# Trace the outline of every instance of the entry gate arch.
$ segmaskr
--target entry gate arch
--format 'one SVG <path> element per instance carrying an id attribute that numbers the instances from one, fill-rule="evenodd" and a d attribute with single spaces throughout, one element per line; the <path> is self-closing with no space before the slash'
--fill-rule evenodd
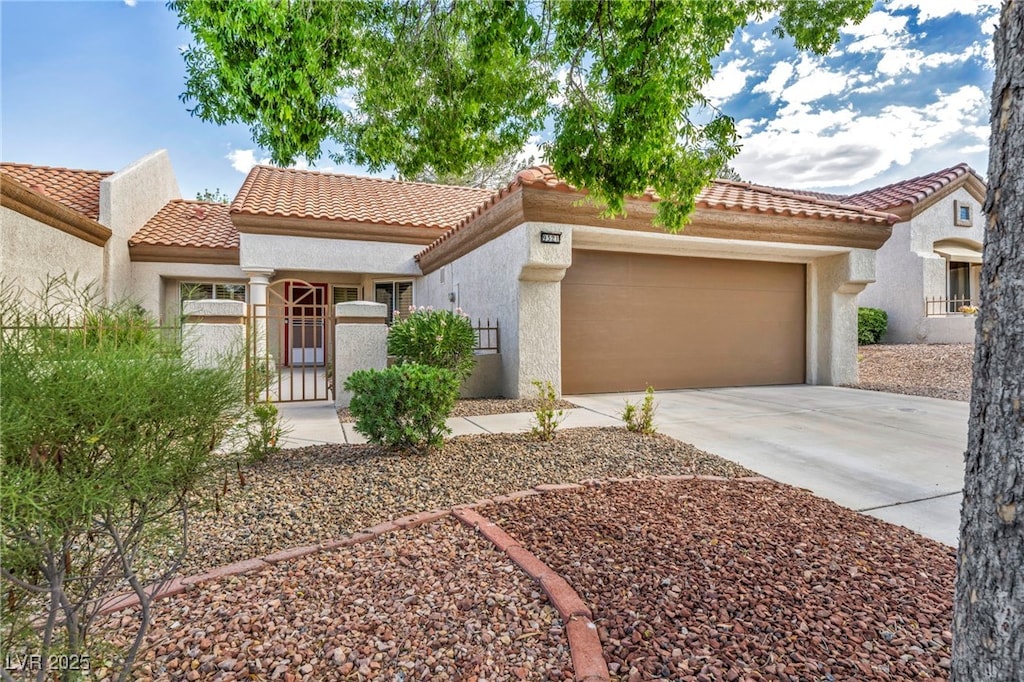
<path id="1" fill-rule="evenodd" d="M 330 296 L 330 285 L 296 278 L 286 278 L 272 282 L 267 286 L 266 303 L 250 303 L 247 318 L 247 348 L 246 377 L 249 397 L 259 401 L 288 402 L 325 400 L 333 397 L 333 356 L 334 319 Z"/>

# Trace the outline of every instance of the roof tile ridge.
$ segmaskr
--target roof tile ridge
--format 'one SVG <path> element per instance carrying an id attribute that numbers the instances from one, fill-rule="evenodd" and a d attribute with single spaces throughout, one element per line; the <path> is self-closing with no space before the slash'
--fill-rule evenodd
<path id="1" fill-rule="evenodd" d="M 536 167 L 532 167 L 518 172 L 511 182 L 493 193 L 450 228 L 416 254 L 415 258 L 417 262 L 421 256 L 433 250 L 467 226 L 492 207 L 509 196 L 521 190 L 525 186 L 519 177 L 522 173 Z"/>
<path id="2" fill-rule="evenodd" d="M 265 164 L 258 164 L 253 166 L 253 170 L 258 169 L 285 172 L 297 175 L 309 175 L 328 178 L 340 178 L 406 186 L 411 185 L 438 188 L 464 190 L 480 193 L 486 192 L 493 193 L 492 189 L 449 184 L 376 177 L 351 173 L 325 171 L 310 168 L 304 169 L 282 167 Z"/>
<path id="3" fill-rule="evenodd" d="M 0 169 L 5 166 L 10 166 L 27 169 L 45 170 L 80 173 L 87 173 L 108 176 L 113 174 L 117 171 L 112 171 L 89 169 L 84 169 L 56 166 L 33 164 L 17 162 L 4 161 L 0 163 Z"/>

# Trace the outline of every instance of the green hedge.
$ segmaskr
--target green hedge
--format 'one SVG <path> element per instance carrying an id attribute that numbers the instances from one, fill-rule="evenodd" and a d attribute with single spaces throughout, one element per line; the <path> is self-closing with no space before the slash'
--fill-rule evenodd
<path id="1" fill-rule="evenodd" d="M 879 343 L 886 332 L 888 320 L 887 313 L 883 310 L 874 308 L 860 307 L 858 310 L 858 345 L 867 345 Z"/>
<path id="2" fill-rule="evenodd" d="M 349 408 L 356 421 L 354 427 L 374 444 L 421 453 L 442 447 L 445 435 L 451 433 L 445 422 L 451 413 L 459 393 L 460 377 L 451 370 L 413 363 L 394 365 L 386 370 L 359 370 L 350 375 L 343 386 L 354 394 Z"/>

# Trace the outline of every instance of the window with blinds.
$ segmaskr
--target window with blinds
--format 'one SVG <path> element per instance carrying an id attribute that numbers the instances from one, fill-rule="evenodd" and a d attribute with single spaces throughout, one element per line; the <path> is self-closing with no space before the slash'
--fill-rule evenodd
<path id="1" fill-rule="evenodd" d="M 333 286 L 333 292 L 332 301 L 334 304 L 357 301 L 359 300 L 359 287 L 355 286 Z"/>
<path id="2" fill-rule="evenodd" d="M 400 317 L 406 314 L 409 308 L 413 303 L 413 285 L 411 281 L 392 281 L 388 282 L 374 282 L 374 301 L 387 305 L 387 322 L 391 324 L 396 314 Z"/>
<path id="3" fill-rule="evenodd" d="M 246 301 L 246 284 L 195 282 L 181 282 L 179 286 L 180 300 L 225 300 Z"/>

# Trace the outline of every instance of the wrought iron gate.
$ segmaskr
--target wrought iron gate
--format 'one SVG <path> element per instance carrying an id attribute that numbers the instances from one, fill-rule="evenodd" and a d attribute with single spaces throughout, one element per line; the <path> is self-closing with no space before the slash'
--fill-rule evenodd
<path id="1" fill-rule="evenodd" d="M 246 377 L 249 397 L 258 401 L 287 402 L 325 400 L 333 397 L 333 354 L 334 323 L 328 285 L 311 283 L 297 279 L 284 279 L 272 283 L 267 287 L 267 304 L 250 303 L 246 336 L 247 348 Z"/>

